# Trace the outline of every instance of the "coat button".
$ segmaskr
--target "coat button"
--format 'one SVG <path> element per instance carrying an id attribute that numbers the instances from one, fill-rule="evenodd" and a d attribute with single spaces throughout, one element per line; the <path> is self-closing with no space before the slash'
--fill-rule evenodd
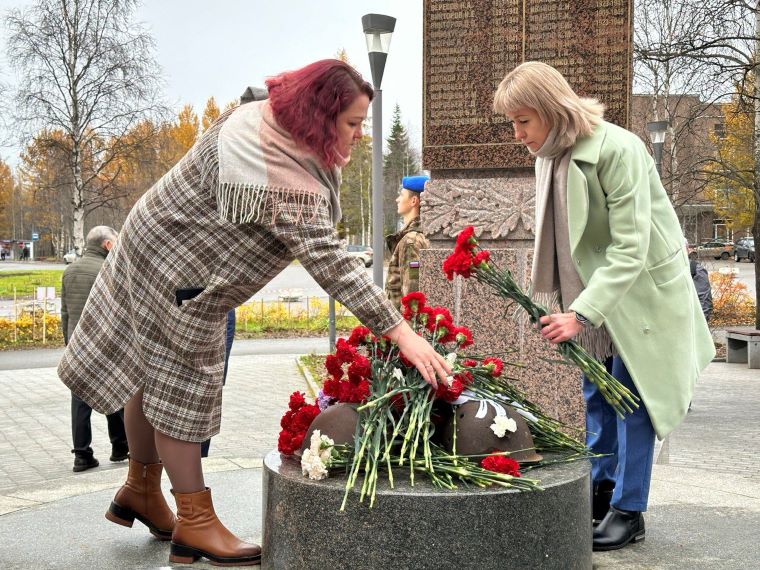
<path id="1" fill-rule="evenodd" d="M 603 249 L 601 246 L 596 246 L 595 248 L 595 252 L 597 253 L 601 253 Z"/>
<path id="2" fill-rule="evenodd" d="M 576 258 L 576 264 L 579 266 L 581 266 L 581 260 L 578 258 Z"/>
<path id="3" fill-rule="evenodd" d="M 644 334 L 649 334 L 651 329 L 650 328 L 649 326 L 644 326 L 642 330 Z"/>

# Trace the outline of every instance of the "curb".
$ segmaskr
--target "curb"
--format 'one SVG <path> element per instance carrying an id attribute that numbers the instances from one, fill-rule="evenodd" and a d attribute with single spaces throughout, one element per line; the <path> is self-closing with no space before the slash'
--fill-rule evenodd
<path id="1" fill-rule="evenodd" d="M 296 355 L 295 360 L 297 365 L 307 384 L 308 389 L 310 393 L 311 397 L 316 398 L 320 390 L 319 386 L 306 366 L 301 362 L 301 358 L 309 355 L 306 354 L 302 354 L 300 355 Z"/>

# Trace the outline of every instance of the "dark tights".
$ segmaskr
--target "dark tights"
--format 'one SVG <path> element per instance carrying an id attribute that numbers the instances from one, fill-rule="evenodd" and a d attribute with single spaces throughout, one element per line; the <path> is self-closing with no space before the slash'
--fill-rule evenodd
<path id="1" fill-rule="evenodd" d="M 155 463 L 162 461 L 168 475 L 174 491 L 181 493 L 191 493 L 204 490 L 205 486 L 201 463 L 201 448 L 200 443 L 187 442 L 176 439 L 155 430 L 144 415 L 142 407 L 142 398 L 143 390 L 141 389 L 124 407 L 124 419 L 128 442 L 130 455 L 133 460 L 143 463 Z"/>

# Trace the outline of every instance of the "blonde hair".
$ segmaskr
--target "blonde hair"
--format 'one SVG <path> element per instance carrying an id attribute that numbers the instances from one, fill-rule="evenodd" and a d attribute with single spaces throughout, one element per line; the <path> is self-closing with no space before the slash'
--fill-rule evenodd
<path id="1" fill-rule="evenodd" d="M 574 145 L 578 137 L 589 136 L 597 125 L 603 120 L 604 106 L 597 99 L 580 97 L 575 93 L 561 73 L 551 66 L 542 62 L 533 61 L 523 63 L 507 74 L 495 91 L 493 108 L 494 112 L 505 115 L 514 112 L 523 107 L 534 109 L 542 120 L 556 131 L 557 143 L 563 147 L 569 147 Z"/>

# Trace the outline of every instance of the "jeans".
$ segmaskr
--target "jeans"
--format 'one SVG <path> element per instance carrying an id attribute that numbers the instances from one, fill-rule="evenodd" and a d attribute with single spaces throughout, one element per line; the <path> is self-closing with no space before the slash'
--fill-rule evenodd
<path id="1" fill-rule="evenodd" d="M 583 395 L 586 402 L 586 444 L 595 453 L 610 455 L 592 459 L 592 479 L 594 484 L 607 480 L 615 483 L 611 505 L 620 510 L 640 512 L 646 511 L 648 499 L 655 442 L 655 432 L 644 403 L 640 401 L 639 406 L 632 414 L 626 414 L 624 419 L 619 418 L 594 385 L 584 375 L 583 382 Z M 608 372 L 638 397 L 638 392 L 622 360 L 618 355 L 604 362 Z"/>

